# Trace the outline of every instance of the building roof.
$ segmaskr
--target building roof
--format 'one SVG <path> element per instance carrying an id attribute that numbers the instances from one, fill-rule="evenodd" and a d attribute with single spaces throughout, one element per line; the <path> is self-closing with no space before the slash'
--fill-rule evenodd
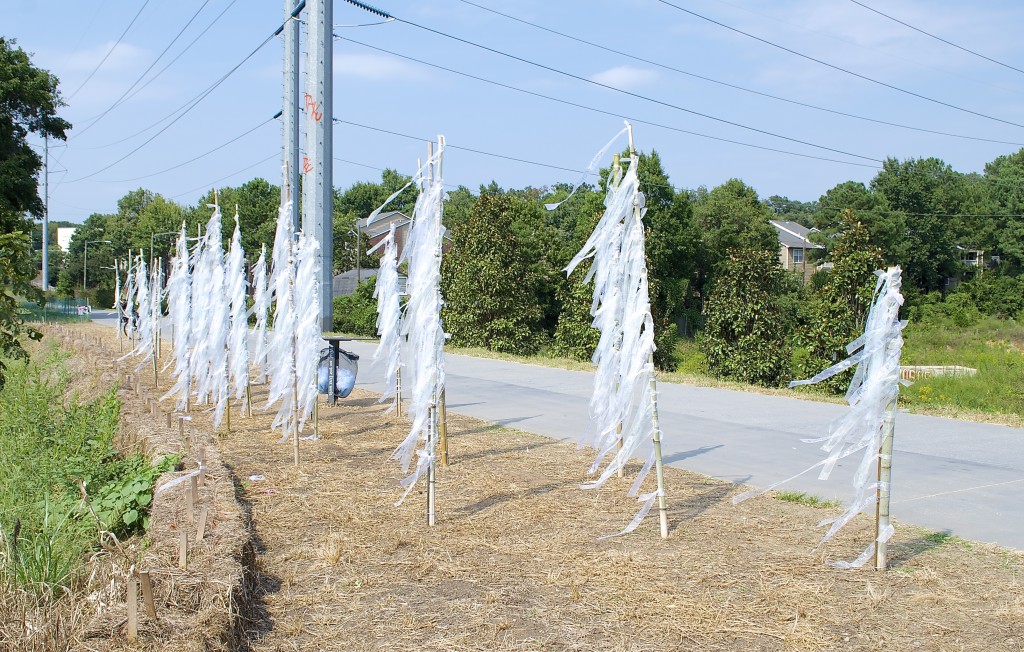
<path id="1" fill-rule="evenodd" d="M 334 275 L 332 282 L 332 290 L 333 296 L 348 296 L 354 294 L 357 285 L 357 270 L 353 269 Z M 358 273 L 360 281 L 365 281 L 376 276 L 379 270 L 372 268 L 362 268 Z"/>
<path id="2" fill-rule="evenodd" d="M 371 224 L 367 225 L 367 218 L 363 218 L 357 221 L 357 227 L 371 239 L 384 235 L 388 232 L 392 223 L 396 223 L 396 229 L 401 227 L 409 223 L 411 219 L 403 213 L 399 211 L 386 211 L 377 215 Z"/>
<path id="3" fill-rule="evenodd" d="M 776 229 L 780 244 L 788 248 L 821 249 L 826 248 L 819 244 L 813 242 L 808 239 L 810 233 L 818 231 L 817 229 L 810 229 L 796 222 L 779 220 L 770 220 L 771 225 Z"/>

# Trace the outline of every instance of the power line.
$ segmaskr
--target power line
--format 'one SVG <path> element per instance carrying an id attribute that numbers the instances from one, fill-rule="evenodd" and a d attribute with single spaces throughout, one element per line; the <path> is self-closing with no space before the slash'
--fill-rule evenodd
<path id="1" fill-rule="evenodd" d="M 507 155 L 499 154 L 476 149 L 449 144 L 445 144 L 447 149 L 460 150 L 487 156 L 529 164 L 542 167 L 580 174 L 584 173 L 584 171 L 576 169 L 519 158 Z M 431 139 L 402 133 L 395 131 L 344 120 L 334 119 L 334 124 L 345 124 L 365 129 L 396 136 L 421 142 L 433 141 Z"/>
<path id="2" fill-rule="evenodd" d="M 125 160 L 143 148 L 167 130 L 188 113 L 253 56 L 275 37 L 284 28 L 284 23 L 275 32 L 269 35 L 237 64 L 210 86 L 193 99 L 177 110 L 181 112 L 169 123 L 145 141 L 123 156 L 108 165 L 89 174 L 67 182 L 72 183 L 88 179 L 111 168 Z"/>
<path id="3" fill-rule="evenodd" d="M 750 148 L 804 158 L 874 169 L 878 169 L 879 166 L 790 151 L 706 134 L 643 119 L 582 104 L 478 76 L 436 64 L 348 38 L 344 38 L 346 42 L 355 44 L 407 60 L 492 85 L 550 101 L 595 113 L 628 120 L 637 124 L 643 124 L 679 133 Z"/>
<path id="4" fill-rule="evenodd" d="M 828 108 L 771 94 L 685 70 L 609 47 L 528 21 L 476 3 L 469 0 L 458 0 L 463 3 L 514 21 L 611 53 L 707 82 L 767 98 L 819 111 L 850 118 L 898 128 L 963 139 L 1022 147 L 1024 143 L 1012 142 L 940 131 L 878 119 Z"/>
<path id="5" fill-rule="evenodd" d="M 148 80 L 128 95 L 123 101 L 127 101 L 139 93 L 158 78 L 198 42 L 238 0 L 232 0 L 217 16 L 187 45 L 169 62 Z M 103 145 L 86 147 L 78 146 L 78 150 L 92 150 L 108 148 L 128 141 L 154 128 L 174 115 L 180 108 L 155 123 L 139 131 L 115 141 Z"/>
<path id="6" fill-rule="evenodd" d="M 120 43 L 150 2 L 150 0 L 145 0 L 131 21 L 118 38 L 114 45 L 108 51 L 101 60 L 77 89 L 68 96 L 68 100 L 73 99 L 92 78 L 107 60 Z"/>
<path id="7" fill-rule="evenodd" d="M 205 188 L 210 188 L 223 181 L 264 163 L 272 159 L 276 158 L 281 155 L 279 151 L 276 151 L 269 156 L 245 167 L 222 177 L 203 184 L 194 188 L 175 195 L 170 195 L 168 198 L 172 199 L 184 196 Z"/>
<path id="8" fill-rule="evenodd" d="M 797 51 L 744 31 L 682 7 L 667 0 L 656 0 L 661 3 L 685 13 L 784 51 L 869 82 L 930 102 L 983 118 L 1010 125 L 1024 128 L 1024 124 L 1014 122 L 962 107 L 887 83 Z"/>
<path id="9" fill-rule="evenodd" d="M 587 78 L 477 43 L 398 17 L 393 17 L 398 21 L 425 31 L 456 41 L 551 72 L 592 85 L 680 111 L 736 127 L 812 147 L 874 162 L 881 162 L 881 160 L 873 157 L 853 153 L 787 136 L 708 114 L 622 89 Z M 355 0 L 345 0 L 348 2 L 386 18 L 391 16 Z"/>
<path id="10" fill-rule="evenodd" d="M 188 51 L 209 31 L 230 8 L 236 4 L 237 0 L 231 0 L 211 22 L 169 62 L 153 76 L 127 97 L 126 100 L 130 99 L 140 92 L 161 75 Z"/>
<path id="11" fill-rule="evenodd" d="M 89 122 L 86 126 L 76 133 L 74 137 L 79 137 L 87 131 L 120 104 L 125 98 L 142 80 L 156 65 L 176 42 L 199 15 L 209 2 L 211 0 L 204 0 L 200 6 L 172 40 L 156 58 L 152 62 L 121 95 L 118 99 L 113 102 L 109 107 Z"/>
<path id="12" fill-rule="evenodd" d="M 713 0 L 718 3 L 758 17 L 796 29 L 806 33 L 815 34 L 840 43 L 844 43 L 848 45 L 873 54 L 877 54 L 877 46 L 863 43 L 833 33 L 812 28 L 806 25 L 786 20 L 770 14 L 754 10 L 746 6 L 725 0 Z M 950 76 L 957 77 L 976 84 L 987 86 L 1007 92 L 1023 94 L 1020 90 L 1009 88 L 967 75 L 910 58 L 903 54 L 890 54 L 886 56 L 897 59 Z"/>
<path id="13" fill-rule="evenodd" d="M 933 34 L 876 9 L 856 0 L 849 1 L 865 9 L 927 36 L 960 50 L 1001 66 L 1015 71 L 1024 74 L 1024 70 L 997 60 Z"/>
<path id="14" fill-rule="evenodd" d="M 189 164 L 201 159 L 220 150 L 250 134 L 276 119 L 282 114 L 279 112 L 272 117 L 265 120 L 241 134 L 209 150 L 186 161 L 157 172 L 128 179 L 105 181 L 102 183 L 129 183 L 161 175 Z"/>

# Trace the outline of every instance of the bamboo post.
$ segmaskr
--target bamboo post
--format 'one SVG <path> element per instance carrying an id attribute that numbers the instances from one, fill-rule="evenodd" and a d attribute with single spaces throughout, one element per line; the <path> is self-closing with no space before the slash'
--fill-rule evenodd
<path id="1" fill-rule="evenodd" d="M 317 394 L 314 399 L 313 411 L 314 433 L 314 437 L 319 440 L 319 394 Z"/>
<path id="2" fill-rule="evenodd" d="M 652 374 L 649 382 L 652 406 L 653 440 L 655 459 L 655 466 L 657 483 L 659 516 L 661 537 L 666 539 L 669 535 L 667 512 L 667 501 L 665 489 L 664 467 L 662 453 L 660 423 L 657 401 L 657 391 L 656 382 L 653 372 L 653 354 L 649 360 L 652 367 Z"/>
<path id="3" fill-rule="evenodd" d="M 230 394 L 226 400 L 227 405 L 225 410 L 226 426 L 227 432 L 230 433 L 231 431 L 231 405 Z"/>
<path id="4" fill-rule="evenodd" d="M 436 483 L 436 458 L 432 454 L 428 466 L 427 518 L 427 526 L 434 526 L 436 521 L 436 495 L 435 491 Z M 427 434 L 427 451 L 434 453 L 437 442 L 438 428 L 438 396 L 435 388 L 432 397 L 432 403 L 429 410 L 429 420 Z M 428 143 L 427 182 L 432 183 L 434 176 L 433 149 L 433 141 Z M 441 226 L 439 218 L 435 227 L 439 233 Z M 434 256 L 439 258 L 441 254 L 440 245 Z M 440 361 L 435 359 L 435 368 Z M 440 166 L 437 173 L 440 175 Z"/>
<path id="5" fill-rule="evenodd" d="M 252 409 L 251 386 L 251 382 L 247 382 L 245 391 L 246 411 L 246 415 L 251 418 L 253 415 Z"/>
<path id="6" fill-rule="evenodd" d="M 652 413 L 653 441 L 657 487 L 657 500 L 659 512 L 660 531 L 662 539 L 668 537 L 667 499 L 665 488 L 664 468 L 661 441 L 660 422 L 657 399 L 657 385 L 654 373 L 654 359 L 653 354 L 649 358 L 648 363 L 651 368 L 651 374 L 649 382 L 649 389 Z M 635 166 L 639 163 L 635 150 L 633 140 L 632 126 L 627 122 L 630 159 L 630 165 Z M 636 188 L 633 195 L 633 218 L 639 221 L 643 218 L 639 202 L 639 189 Z M 621 436 L 619 443 L 621 447 Z"/>
<path id="7" fill-rule="evenodd" d="M 878 486 L 876 490 L 875 557 L 875 570 L 887 571 L 887 557 L 888 541 L 878 541 L 879 537 L 890 525 L 890 491 L 892 454 L 893 450 L 895 399 L 886 406 L 886 412 L 881 425 L 882 437 L 879 453 L 878 466 Z"/>
<path id="8" fill-rule="evenodd" d="M 446 423 L 446 390 L 444 387 L 440 393 L 438 405 L 438 425 L 439 439 L 438 443 L 440 447 L 441 457 L 443 466 L 447 467 L 449 463 L 448 458 L 447 430 Z"/>
<path id="9" fill-rule="evenodd" d="M 147 613 L 154 621 L 157 617 L 155 603 L 153 596 L 152 585 L 149 572 L 140 572 L 139 577 L 143 598 Z"/>
<path id="10" fill-rule="evenodd" d="M 435 498 L 436 470 L 436 465 L 435 460 L 431 459 L 428 468 L 427 516 L 427 522 L 428 526 L 434 526 L 436 521 Z M 432 450 L 434 443 L 434 438 L 436 434 L 437 421 L 437 408 L 434 404 L 429 411 L 430 416 L 428 426 L 428 435 L 427 450 Z"/>
<path id="11" fill-rule="evenodd" d="M 396 371 L 396 415 L 401 418 L 402 415 L 402 393 L 401 372 L 400 367 Z"/>
<path id="12" fill-rule="evenodd" d="M 138 583 L 134 577 L 129 577 L 127 584 L 127 640 L 134 642 L 138 636 L 138 599 L 137 595 L 138 589 Z"/>

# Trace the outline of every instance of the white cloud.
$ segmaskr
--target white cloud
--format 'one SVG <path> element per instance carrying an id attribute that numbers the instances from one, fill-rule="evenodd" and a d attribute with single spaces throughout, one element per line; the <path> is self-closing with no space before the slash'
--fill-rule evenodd
<path id="1" fill-rule="evenodd" d="M 422 68 L 394 57 L 375 54 L 364 54 L 340 53 L 335 55 L 334 62 L 334 76 L 351 77 L 367 80 L 376 81 L 422 80 L 429 77 Z"/>
<path id="2" fill-rule="evenodd" d="M 592 81 L 621 89 L 634 89 L 651 84 L 659 78 L 658 74 L 653 71 L 626 65 L 614 67 L 595 74 L 590 77 Z"/>

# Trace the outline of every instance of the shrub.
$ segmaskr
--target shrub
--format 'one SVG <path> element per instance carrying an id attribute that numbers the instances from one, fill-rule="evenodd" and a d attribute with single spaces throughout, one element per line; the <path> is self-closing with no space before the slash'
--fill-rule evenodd
<path id="1" fill-rule="evenodd" d="M 777 252 L 769 249 L 749 249 L 731 250 L 723 272 L 710 294 L 707 306 L 707 322 L 699 340 L 707 361 L 708 371 L 714 376 L 769 386 L 777 386 L 790 375 L 790 353 L 789 334 L 785 327 L 786 319 L 779 298 L 786 289 L 785 271 L 779 266 Z"/>
<path id="2" fill-rule="evenodd" d="M 339 296 L 334 298 L 333 311 L 333 329 L 337 332 L 367 336 L 376 336 L 376 301 L 373 297 L 376 280 L 372 278 L 359 283 L 354 294 L 347 296 Z"/>

